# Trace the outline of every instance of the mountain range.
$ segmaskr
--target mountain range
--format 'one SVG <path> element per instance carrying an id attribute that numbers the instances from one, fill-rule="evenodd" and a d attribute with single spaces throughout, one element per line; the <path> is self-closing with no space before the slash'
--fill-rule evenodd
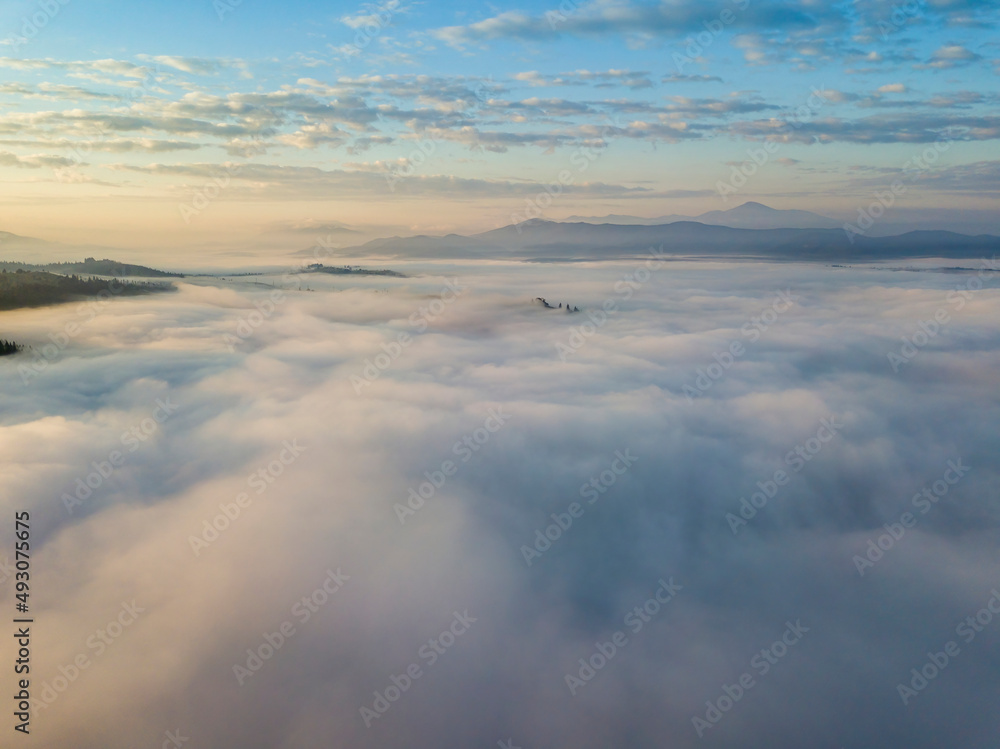
<path id="1" fill-rule="evenodd" d="M 991 256 L 1000 248 L 1000 238 L 988 235 L 971 236 L 945 231 L 915 231 L 888 237 L 850 235 L 841 228 L 802 228 L 744 229 L 682 221 L 660 225 L 565 223 L 534 219 L 529 221 L 469 236 L 462 235 L 398 237 L 376 240 L 343 251 L 350 256 L 376 255 L 403 258 L 500 258 L 551 261 L 617 259 L 649 255 L 653 247 L 666 255 L 677 257 L 761 258 L 790 261 L 871 261 L 908 258 L 975 258 Z"/>
<path id="2" fill-rule="evenodd" d="M 661 225 L 682 222 L 697 222 L 702 224 L 747 229 L 814 228 L 842 228 L 844 222 L 808 211 L 796 210 L 778 210 L 756 202 L 747 202 L 732 209 L 711 211 L 697 216 L 667 215 L 654 218 L 647 218 L 615 214 L 599 217 L 589 217 L 571 216 L 562 223 L 614 224 L 619 225 Z"/>
<path id="3" fill-rule="evenodd" d="M 632 225 L 660 225 L 686 221 L 694 221 L 703 224 L 748 229 L 800 228 L 805 229 L 842 228 L 847 221 L 802 210 L 777 210 L 757 202 L 748 202 L 728 210 L 717 210 L 694 216 L 672 214 L 651 218 L 617 214 L 601 216 L 571 216 L 561 221 L 569 223 Z M 867 232 L 869 236 L 894 236 L 917 230 L 945 230 L 968 235 L 1000 234 L 1000 214 L 990 211 L 971 209 L 908 208 L 903 206 L 895 206 L 890 214 L 877 221 Z M 858 218 L 855 212 L 849 220 L 853 222 Z"/>
<path id="4" fill-rule="evenodd" d="M 908 231 L 888 236 L 878 234 L 874 228 L 886 229 L 880 222 L 864 234 L 849 234 L 837 220 L 806 211 L 776 210 L 759 203 L 749 202 L 728 211 L 711 211 L 693 220 L 673 215 L 650 219 L 612 215 L 575 222 L 535 219 L 472 235 L 412 236 L 377 239 L 338 251 L 342 258 L 371 257 L 473 259 L 516 259 L 538 261 L 596 260 L 648 256 L 652 247 L 671 257 L 756 258 L 790 261 L 865 262 L 910 258 L 971 258 L 992 257 L 1000 246 L 1000 237 L 986 234 L 973 235 L 941 230 Z M 68 255 L 69 246 L 0 231 L 0 259 L 6 255 L 10 269 L 51 255 Z M 139 266 L 89 259 L 83 263 L 51 264 L 32 268 L 59 272 L 125 275 L 174 275 Z M 312 256 L 313 250 L 301 250 L 292 256 Z"/>

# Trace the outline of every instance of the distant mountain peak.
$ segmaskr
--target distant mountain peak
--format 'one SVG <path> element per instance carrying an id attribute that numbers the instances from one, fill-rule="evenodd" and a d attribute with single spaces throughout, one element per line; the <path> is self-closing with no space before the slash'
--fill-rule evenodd
<path id="1" fill-rule="evenodd" d="M 724 226 L 732 228 L 756 229 L 799 228 L 840 228 L 841 221 L 807 211 L 776 209 L 756 201 L 747 201 L 738 206 L 724 210 L 715 210 L 696 216 L 668 215 L 652 218 L 616 215 L 614 214 L 603 217 L 586 217 L 572 216 L 565 222 L 608 223 L 623 225 L 658 225 L 682 222 L 696 222 L 707 225 Z"/>

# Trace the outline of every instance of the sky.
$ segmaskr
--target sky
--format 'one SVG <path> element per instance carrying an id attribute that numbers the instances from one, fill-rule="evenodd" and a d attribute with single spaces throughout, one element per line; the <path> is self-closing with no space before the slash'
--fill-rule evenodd
<path id="1" fill-rule="evenodd" d="M 382 4 L 197 0 L 186 3 L 10 0 L 0 10 L 0 230 L 57 241 L 166 251 L 178 247 L 308 246 L 304 233 L 329 236 L 343 247 L 377 235 L 482 231 L 515 222 L 525 215 L 559 219 L 572 215 L 694 215 L 750 200 L 850 219 L 896 179 L 918 175 L 897 206 L 916 215 L 926 209 L 988 213 L 997 200 L 1000 50 L 996 41 L 997 5 L 980 0 L 794 2 L 711 0 L 468 4 L 395 0 Z"/>

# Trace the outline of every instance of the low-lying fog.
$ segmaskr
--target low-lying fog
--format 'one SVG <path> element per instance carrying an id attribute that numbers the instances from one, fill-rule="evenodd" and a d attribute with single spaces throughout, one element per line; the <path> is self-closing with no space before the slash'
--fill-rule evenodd
<path id="1" fill-rule="evenodd" d="M 187 747 L 303 748 L 522 747 L 984 747 L 996 740 L 998 589 L 1000 274 L 753 263 L 703 263 L 654 259 L 602 264 L 372 264 L 411 274 L 406 278 L 331 276 L 182 279 L 176 293 L 2 313 L 3 334 L 35 349 L 0 361 L 0 439 L 5 513 L 28 509 L 32 520 L 33 734 L 18 741 L 32 747 L 158 747 L 180 733 Z M 1 555 L 13 563 L 13 525 L 4 525 Z M 12 612 L 13 586 L 6 584 L 2 606 Z"/>

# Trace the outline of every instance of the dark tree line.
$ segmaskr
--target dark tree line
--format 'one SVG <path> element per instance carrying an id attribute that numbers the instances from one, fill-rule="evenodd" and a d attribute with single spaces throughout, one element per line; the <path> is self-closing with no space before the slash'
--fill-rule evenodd
<path id="1" fill-rule="evenodd" d="M 0 309 L 14 309 L 66 302 L 87 297 L 111 298 L 171 290 L 171 286 L 158 283 L 82 277 L 75 274 L 68 276 L 33 271 L 23 272 L 19 269 L 13 273 L 0 273 Z"/>
<path id="2" fill-rule="evenodd" d="M 23 346 L 12 341 L 0 340 L 0 356 L 12 355 L 23 349 Z"/>
<path id="3" fill-rule="evenodd" d="M 65 262 L 41 264 L 34 264 L 5 261 L 0 262 L 0 269 L 5 270 L 29 272 L 34 271 L 46 271 L 65 275 L 73 272 L 116 277 L 136 276 L 153 277 L 183 277 L 183 274 L 166 272 L 142 266 L 123 263 L 108 259 L 97 260 L 91 256 L 80 262 Z"/>

